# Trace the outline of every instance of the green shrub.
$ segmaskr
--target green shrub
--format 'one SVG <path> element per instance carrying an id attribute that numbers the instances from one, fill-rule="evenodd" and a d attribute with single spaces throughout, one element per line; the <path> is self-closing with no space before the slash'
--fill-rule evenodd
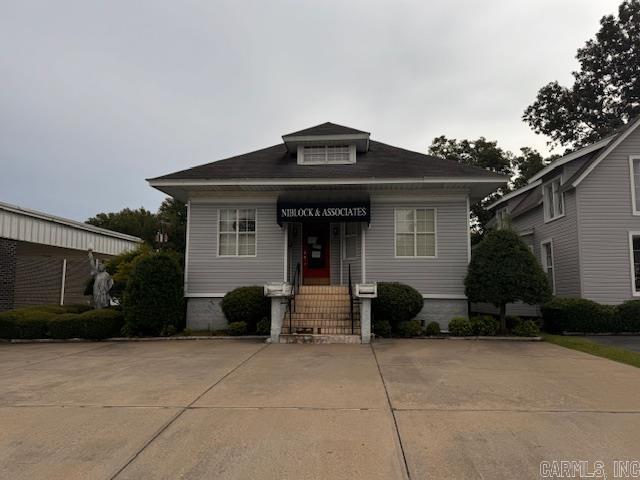
<path id="1" fill-rule="evenodd" d="M 228 331 L 229 335 L 233 336 L 237 336 L 246 335 L 247 333 L 247 323 L 243 321 L 239 321 L 235 322 L 229 323 L 228 327 Z"/>
<path id="2" fill-rule="evenodd" d="M 258 322 L 256 329 L 256 333 L 259 335 L 270 335 L 271 329 L 271 323 L 270 319 L 265 317 Z"/>
<path id="3" fill-rule="evenodd" d="M 87 311 L 93 310 L 93 307 L 87 304 L 73 304 L 71 305 L 65 305 L 64 308 L 66 313 L 74 313 L 78 314 L 83 313 Z"/>
<path id="4" fill-rule="evenodd" d="M 470 321 L 465 317 L 454 317 L 449 323 L 448 327 L 450 335 L 457 336 L 471 336 L 473 333 L 472 327 Z"/>
<path id="5" fill-rule="evenodd" d="M 377 290 L 378 296 L 372 300 L 372 312 L 374 320 L 380 322 L 387 321 L 390 325 L 391 331 L 395 332 L 396 328 L 402 323 L 414 319 L 421 310 L 424 302 L 422 295 L 411 286 L 399 283 L 386 283 L 382 282 L 377 284 Z"/>
<path id="6" fill-rule="evenodd" d="M 85 329 L 83 338 L 98 340 L 120 336 L 120 332 L 124 325 L 124 317 L 123 312 L 118 309 L 112 308 L 105 308 L 107 309 L 90 310 L 79 315 L 85 323 L 84 326 Z"/>
<path id="7" fill-rule="evenodd" d="M 431 336 L 435 336 L 440 335 L 441 331 L 440 326 L 438 322 L 433 321 L 428 324 L 427 325 L 425 331 L 426 335 Z"/>
<path id="8" fill-rule="evenodd" d="M 402 337 L 409 338 L 419 336 L 422 334 L 422 325 L 420 321 L 416 319 L 402 322 L 398 325 L 397 330 L 397 334 Z"/>
<path id="9" fill-rule="evenodd" d="M 389 322 L 390 321 L 375 319 L 375 317 L 372 321 L 372 332 L 377 336 L 383 337 L 387 338 L 391 336 L 391 326 Z"/>
<path id="10" fill-rule="evenodd" d="M 512 330 L 512 333 L 517 336 L 527 337 L 531 337 L 538 336 L 540 332 L 538 324 L 534 321 L 530 319 L 526 319 L 517 324 Z"/>
<path id="11" fill-rule="evenodd" d="M 171 326 L 178 330 L 184 329 L 183 277 L 182 270 L 175 256 L 165 252 L 160 252 L 143 256 L 136 260 L 123 295 L 123 300 L 125 324 L 125 332 L 135 335 L 158 335 Z"/>
<path id="12" fill-rule="evenodd" d="M 50 319 L 61 313 L 65 313 L 63 307 L 55 306 L 42 306 L 40 307 L 28 307 L 0 313 L 0 338 L 13 339 L 38 339 L 47 337 L 47 324 Z"/>
<path id="13" fill-rule="evenodd" d="M 229 323 L 241 322 L 245 322 L 249 333 L 255 333 L 258 322 L 264 318 L 270 318 L 271 303 L 270 298 L 264 296 L 263 287 L 257 286 L 246 286 L 237 288 L 227 293 L 222 300 L 221 307 L 225 316 Z"/>
<path id="14" fill-rule="evenodd" d="M 48 337 L 56 339 L 83 338 L 85 337 L 85 321 L 80 314 L 74 313 L 64 313 L 56 316 L 49 320 L 48 325 Z"/>
<path id="15" fill-rule="evenodd" d="M 625 302 L 617 307 L 617 311 L 616 315 L 617 319 L 616 325 L 617 329 L 616 331 L 623 332 L 631 332 L 636 333 L 640 332 L 640 300 L 631 300 Z"/>
<path id="16" fill-rule="evenodd" d="M 517 316 L 506 316 L 506 327 L 509 332 L 513 330 L 517 325 L 521 323 L 521 318 Z"/>
<path id="17" fill-rule="evenodd" d="M 592 333 L 613 332 L 618 331 L 619 326 L 615 320 L 615 307 L 607 305 L 602 305 L 586 299 L 576 298 L 563 298 L 557 297 L 552 300 L 541 307 L 545 330 L 551 333 L 573 332 L 586 333 Z"/>
<path id="18" fill-rule="evenodd" d="M 470 302 L 486 302 L 494 305 L 500 309 L 501 330 L 506 330 L 506 304 L 521 301 L 528 304 L 537 304 L 549 300 L 551 294 L 548 279 L 540 264 L 528 247 L 515 232 L 504 229 L 489 232 L 474 250 L 465 280 L 465 292 Z"/>
<path id="19" fill-rule="evenodd" d="M 470 318 L 469 322 L 470 322 L 472 331 L 474 335 L 483 336 L 492 336 L 497 334 L 500 328 L 500 324 L 493 316 L 489 315 L 478 315 Z"/>

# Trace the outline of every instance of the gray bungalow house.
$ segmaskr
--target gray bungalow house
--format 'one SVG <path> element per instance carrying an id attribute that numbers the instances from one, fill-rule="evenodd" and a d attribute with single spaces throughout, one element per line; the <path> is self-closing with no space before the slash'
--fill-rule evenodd
<path id="1" fill-rule="evenodd" d="M 330 123 L 320 125 L 284 135 L 280 143 L 266 148 L 148 180 L 150 185 L 188 204 L 188 217 L 185 279 L 185 295 L 188 299 L 187 324 L 192 329 L 221 328 L 227 323 L 219 307 L 223 296 L 235 287 L 280 282 L 298 283 L 306 300 L 292 318 L 291 332 L 349 334 L 346 316 L 349 304 L 343 302 L 351 285 L 378 282 L 402 282 L 414 286 L 426 300 L 420 319 L 439 321 L 443 327 L 455 315 L 466 314 L 467 306 L 463 282 L 470 256 L 469 205 L 506 183 L 506 177 L 481 169 L 373 141 L 367 132 Z"/>
<path id="2" fill-rule="evenodd" d="M 640 296 L 640 127 L 639 117 L 611 136 L 557 159 L 529 180 L 528 185 L 508 194 L 488 207 L 495 210 L 494 225 L 500 228 L 508 225 L 515 230 L 530 247 L 547 273 L 555 295 L 567 297 L 580 297 L 607 304 L 617 304 Z M 512 314 L 535 314 L 536 310 L 524 305 L 510 305 L 508 311 Z"/>

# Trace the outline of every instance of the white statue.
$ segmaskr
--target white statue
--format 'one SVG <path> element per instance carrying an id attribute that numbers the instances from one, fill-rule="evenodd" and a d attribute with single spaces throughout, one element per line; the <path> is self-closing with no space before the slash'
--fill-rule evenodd
<path id="1" fill-rule="evenodd" d="M 110 275 L 106 270 L 105 265 L 98 259 L 94 259 L 91 247 L 88 252 L 91 269 L 91 274 L 94 278 L 93 295 L 94 308 L 96 309 L 109 307 L 111 304 L 109 292 L 113 285 L 113 281 Z"/>

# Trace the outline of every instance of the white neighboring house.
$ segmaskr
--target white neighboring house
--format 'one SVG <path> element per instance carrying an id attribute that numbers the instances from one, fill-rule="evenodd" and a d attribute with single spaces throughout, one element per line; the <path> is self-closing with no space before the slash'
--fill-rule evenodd
<path id="1" fill-rule="evenodd" d="M 508 194 L 488 207 L 496 212 L 492 225 L 499 228 L 510 225 L 530 247 L 547 273 L 554 295 L 562 297 L 580 297 L 606 304 L 618 304 L 630 299 L 640 298 L 640 127 L 640 118 L 636 118 L 613 135 L 555 160 L 528 181 L 528 185 Z M 535 315 L 538 309 L 516 303 L 508 307 L 508 314 Z M 473 310 L 483 310 L 477 304 Z"/>
<path id="2" fill-rule="evenodd" d="M 50 304 L 67 304 L 88 303 L 90 298 L 84 295 L 84 289 L 90 273 L 87 251 L 92 248 L 96 257 L 106 259 L 133 249 L 143 241 L 139 238 L 100 228 L 80 222 L 0 202 L 0 311 L 35 305 Z"/>

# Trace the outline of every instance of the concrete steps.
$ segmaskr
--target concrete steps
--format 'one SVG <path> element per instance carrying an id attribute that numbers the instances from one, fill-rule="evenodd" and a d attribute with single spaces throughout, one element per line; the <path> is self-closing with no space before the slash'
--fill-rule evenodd
<path id="1" fill-rule="evenodd" d="M 284 336 L 301 335 L 307 337 L 312 336 L 303 342 L 297 337 L 282 341 L 286 343 L 329 343 L 324 337 L 328 335 L 349 336 L 353 334 L 359 339 L 360 326 L 359 315 L 359 305 L 354 302 L 354 320 L 352 329 L 350 299 L 347 286 L 330 286 L 306 285 L 301 287 L 295 297 L 294 309 L 289 320 L 289 312 L 285 315 L 282 332 Z M 314 339 L 318 334 L 321 338 L 316 342 Z M 351 339 L 346 339 L 349 343 L 353 343 Z M 337 340 L 336 343 L 345 343 Z"/>
<path id="2" fill-rule="evenodd" d="M 328 344 L 332 343 L 351 344 L 357 344 L 361 343 L 361 339 L 359 335 L 341 334 L 282 334 L 280 337 L 280 343 L 295 344 Z"/>

